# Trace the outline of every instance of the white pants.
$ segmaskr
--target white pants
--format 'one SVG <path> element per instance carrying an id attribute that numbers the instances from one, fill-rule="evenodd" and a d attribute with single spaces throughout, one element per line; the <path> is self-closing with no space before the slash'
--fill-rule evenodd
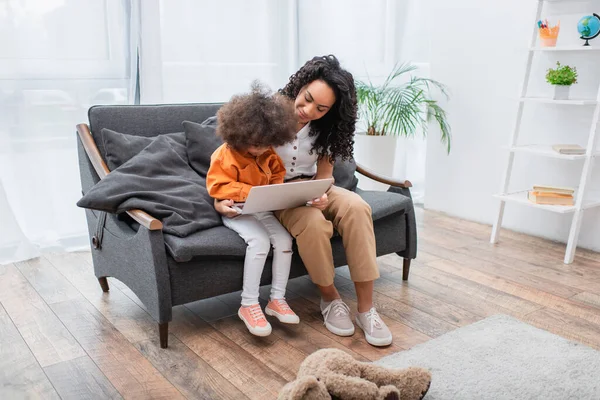
<path id="1" fill-rule="evenodd" d="M 271 299 L 283 299 L 290 271 L 292 255 L 292 237 L 271 212 L 265 212 L 249 215 L 241 215 L 234 218 L 221 217 L 225 226 L 237 232 L 247 244 L 244 266 L 242 301 L 243 306 L 258 304 L 260 280 L 268 254 L 272 244 L 273 248 L 272 276 Z"/>

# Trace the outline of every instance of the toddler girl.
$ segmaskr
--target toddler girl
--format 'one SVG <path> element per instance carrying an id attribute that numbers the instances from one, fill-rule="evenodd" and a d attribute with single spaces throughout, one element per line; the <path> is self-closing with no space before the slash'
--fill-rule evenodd
<path id="1" fill-rule="evenodd" d="M 252 186 L 283 183 L 286 172 L 283 162 L 272 148 L 294 141 L 297 128 L 293 104 L 283 96 L 274 96 L 255 82 L 249 94 L 235 96 L 217 112 L 217 133 L 225 142 L 212 155 L 206 182 L 209 193 L 215 199 L 228 201 L 230 207 L 236 202 L 244 202 Z M 225 226 L 237 232 L 247 244 L 244 266 L 242 301 L 238 314 L 251 333 L 258 336 L 268 336 L 271 332 L 271 327 L 264 315 L 258 301 L 260 281 L 268 253 L 273 245 L 272 280 L 270 300 L 265 309 L 266 314 L 274 316 L 284 323 L 297 324 L 300 320 L 287 304 L 284 297 L 292 260 L 292 237 L 271 212 L 263 212 L 250 215 L 226 216 L 221 217 Z"/>

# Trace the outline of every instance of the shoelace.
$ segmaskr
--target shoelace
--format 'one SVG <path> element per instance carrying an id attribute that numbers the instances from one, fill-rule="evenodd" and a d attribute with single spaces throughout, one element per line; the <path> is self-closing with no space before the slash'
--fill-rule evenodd
<path id="1" fill-rule="evenodd" d="M 335 300 L 327 306 L 322 312 L 324 316 L 324 321 L 327 321 L 329 315 L 333 310 L 334 316 L 338 317 L 342 316 L 346 316 L 350 314 L 350 310 L 348 306 L 344 302 L 340 300 Z"/>
<path id="2" fill-rule="evenodd" d="M 273 301 L 280 307 L 283 312 L 292 312 L 291 308 L 289 306 L 285 300 L 281 299 L 277 299 Z"/>
<path id="3" fill-rule="evenodd" d="M 370 330 L 371 334 L 374 330 L 374 328 L 381 329 L 383 325 L 383 321 L 382 321 L 375 308 L 371 308 L 367 314 L 366 317 L 369 322 L 370 328 Z"/>
<path id="4" fill-rule="evenodd" d="M 260 309 L 260 305 L 254 305 L 256 306 L 251 306 L 249 309 L 250 315 L 254 321 L 258 323 L 262 320 L 266 320 L 261 308 Z"/>

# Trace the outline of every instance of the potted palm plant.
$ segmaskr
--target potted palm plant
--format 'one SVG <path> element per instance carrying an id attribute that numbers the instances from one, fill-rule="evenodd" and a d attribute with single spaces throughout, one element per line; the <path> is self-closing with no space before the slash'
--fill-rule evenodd
<path id="1" fill-rule="evenodd" d="M 447 98 L 446 87 L 437 81 L 422 77 L 414 76 L 410 73 L 416 70 L 417 66 L 407 63 L 396 65 L 381 85 L 376 85 L 371 82 L 356 81 L 357 97 L 360 118 L 365 130 L 357 132 L 355 136 L 355 156 L 357 161 L 382 173 L 387 174 L 393 173 L 397 138 L 413 138 L 417 134 L 427 135 L 428 125 L 431 121 L 435 120 L 440 129 L 441 140 L 449 154 L 451 146 L 451 134 L 445 111 L 431 95 L 431 89 L 436 88 Z"/>

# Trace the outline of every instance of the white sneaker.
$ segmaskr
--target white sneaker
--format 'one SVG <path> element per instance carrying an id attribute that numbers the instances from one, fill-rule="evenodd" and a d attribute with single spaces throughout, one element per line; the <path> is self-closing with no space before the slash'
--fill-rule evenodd
<path id="1" fill-rule="evenodd" d="M 350 316 L 350 308 L 340 299 L 336 299 L 329 303 L 327 303 L 321 300 L 321 309 L 324 319 L 324 324 L 329 331 L 339 336 L 350 336 L 354 334 L 355 329 Z"/>
<path id="2" fill-rule="evenodd" d="M 364 332 L 366 340 L 368 343 L 374 346 L 386 346 L 391 344 L 393 339 L 391 332 L 385 323 L 378 314 L 375 308 L 373 306 L 368 312 L 360 313 L 356 316 L 356 323 Z"/>

